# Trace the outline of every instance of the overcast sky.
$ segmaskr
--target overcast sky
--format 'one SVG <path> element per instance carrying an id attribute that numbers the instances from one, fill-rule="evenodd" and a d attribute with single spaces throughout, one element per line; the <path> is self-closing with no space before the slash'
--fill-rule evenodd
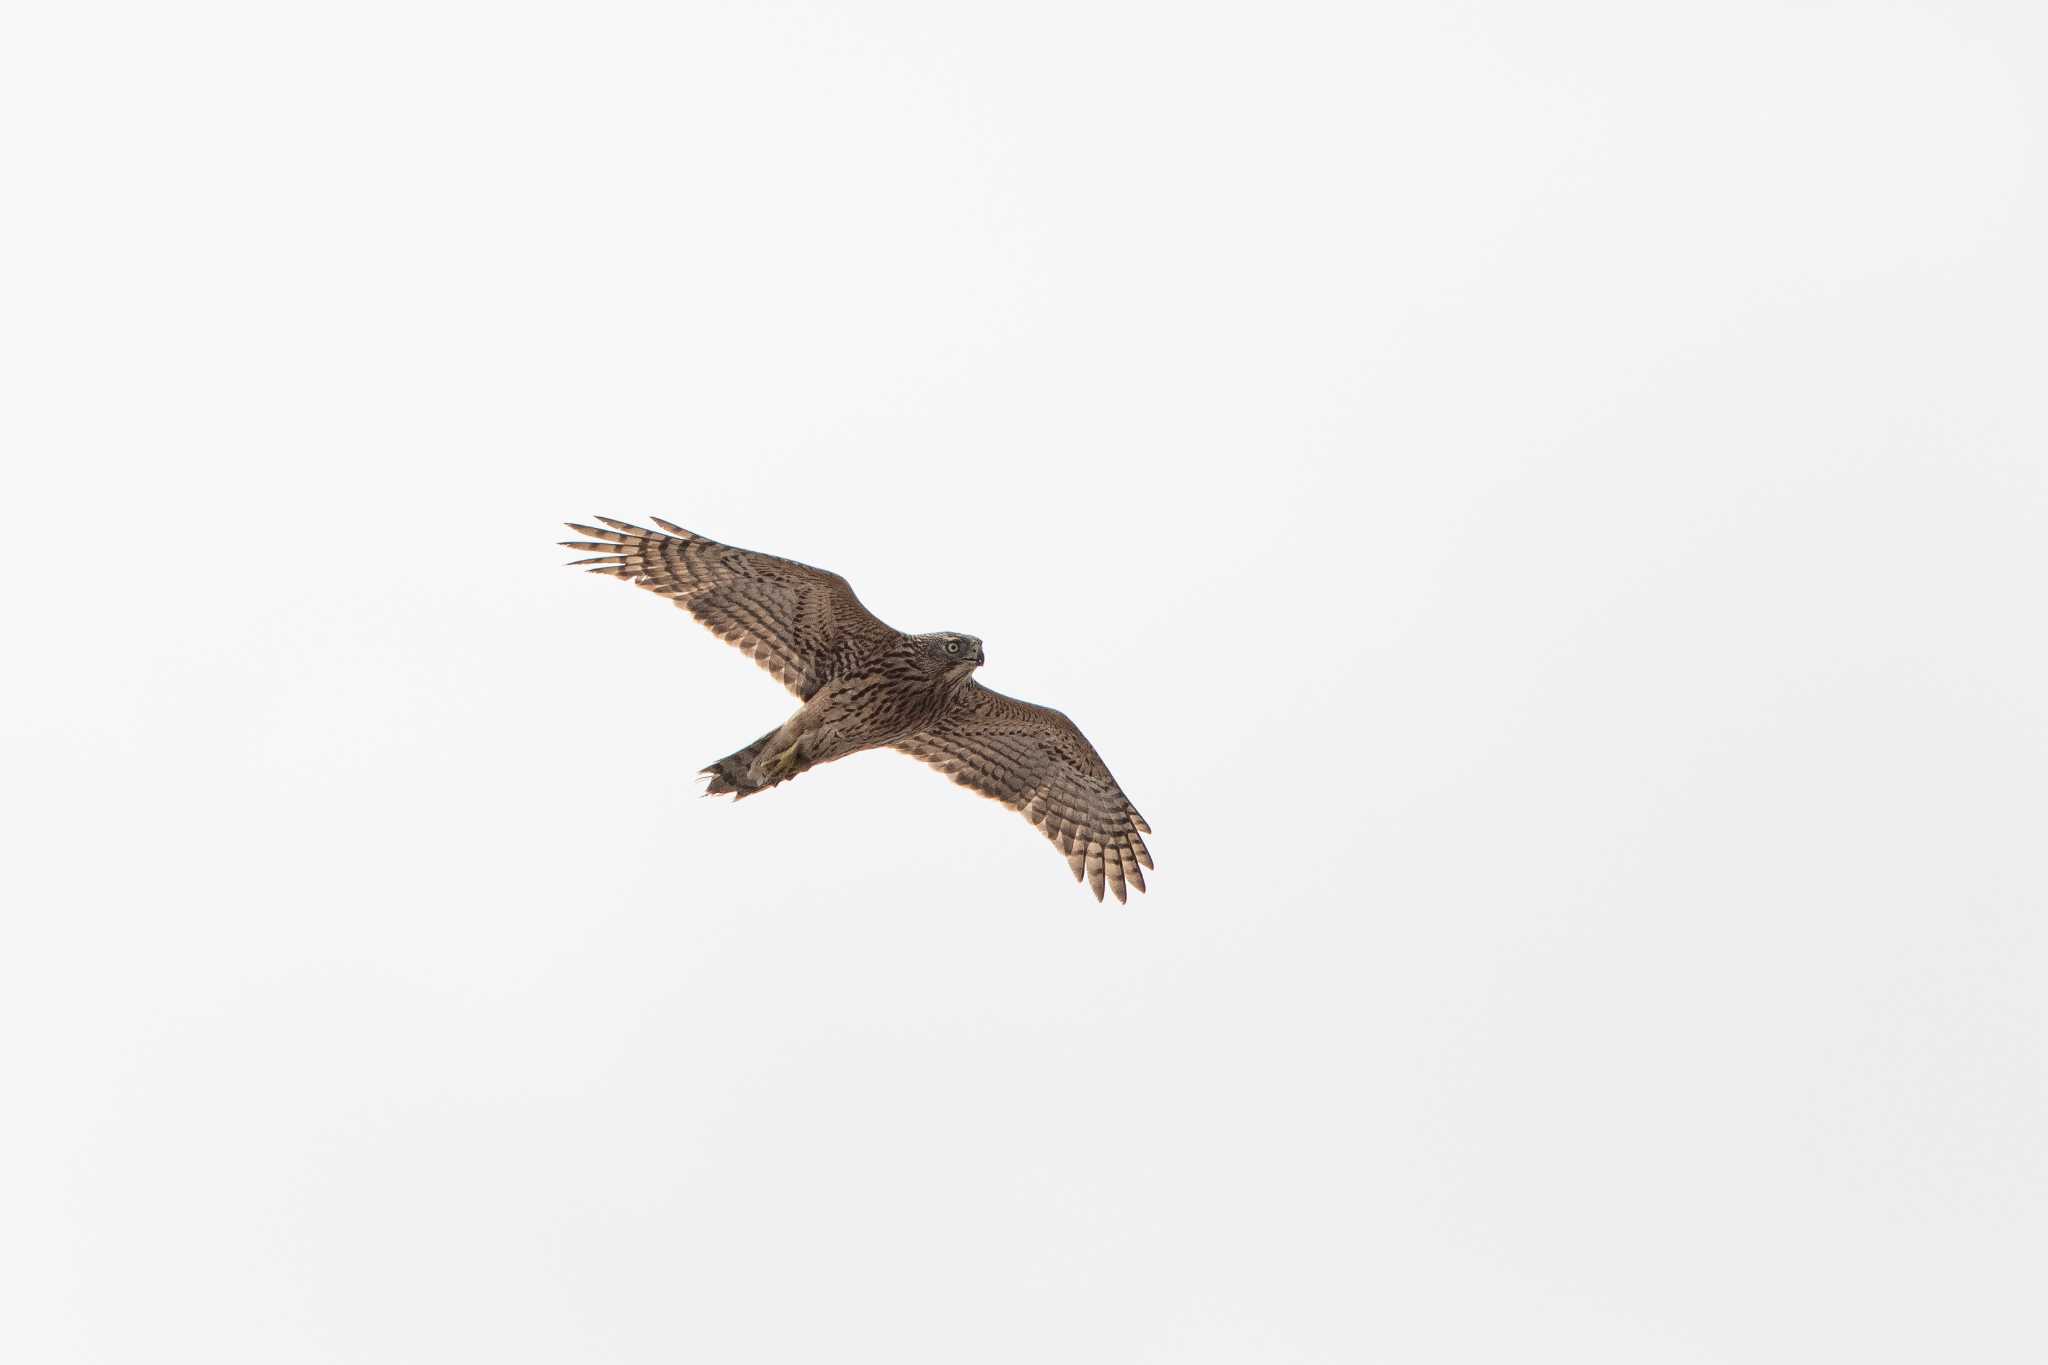
<path id="1" fill-rule="evenodd" d="M 2047 23 L 2025 3 L 728 4 L 62 4 L 13 5 L 0 25 L 0 317 L 11 661 L 0 674 L 5 866 L 0 1355 L 32 1362 L 1480 1362 L 2042 1361 L 2048 1227 L 2048 410 Z M 859 754 L 741 806 L 699 798 L 695 770 L 776 725 L 794 704 L 768 676 L 655 597 L 561 568 L 560 521 L 665 518 L 841 572 L 890 624 L 984 636 L 987 685 L 1068 711 L 1155 827 L 1151 894 L 1099 907 L 1025 822 L 894 753 Z"/>

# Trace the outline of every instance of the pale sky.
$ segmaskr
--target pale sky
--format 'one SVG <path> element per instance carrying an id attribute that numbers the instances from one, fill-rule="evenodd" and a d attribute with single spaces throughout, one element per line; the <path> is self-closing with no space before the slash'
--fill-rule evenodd
<path id="1" fill-rule="evenodd" d="M 33 1362 L 1400 1362 L 2026 1362 L 2048 1359 L 2039 1270 L 2048 1254 L 2048 408 L 2047 22 L 2022 3 L 742 4 L 64 4 L 12 6 L 0 24 L 0 348 L 12 663 L 0 675 L 0 801 L 12 890 L 1 957 L 0 1357 Z M 856 755 L 742 805 L 700 799 L 695 770 L 774 726 L 794 704 L 768 676 L 657 598 L 561 568 L 561 520 L 649 516 L 837 570 L 894 626 L 982 635 L 987 685 L 1068 711 L 1154 826 L 1151 894 L 1099 907 L 1024 821 L 894 753 Z"/>

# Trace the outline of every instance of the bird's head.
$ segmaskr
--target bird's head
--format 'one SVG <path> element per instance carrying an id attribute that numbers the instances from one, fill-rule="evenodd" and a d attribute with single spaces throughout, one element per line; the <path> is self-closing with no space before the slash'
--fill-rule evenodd
<path id="1" fill-rule="evenodd" d="M 927 652 L 945 673 L 958 677 L 963 677 L 986 661 L 982 641 L 975 636 L 951 632 L 941 632 L 923 637 Z"/>

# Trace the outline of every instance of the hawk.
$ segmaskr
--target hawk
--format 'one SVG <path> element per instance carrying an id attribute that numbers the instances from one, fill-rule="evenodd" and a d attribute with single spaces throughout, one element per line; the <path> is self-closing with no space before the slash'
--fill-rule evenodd
<path id="1" fill-rule="evenodd" d="M 1085 878 L 1099 902 L 1106 887 L 1123 903 L 1127 886 L 1146 889 L 1141 869 L 1154 866 L 1141 834 L 1151 832 L 1085 736 L 1063 713 L 985 689 L 971 675 L 986 660 L 980 638 L 960 633 L 905 634 L 888 626 L 862 606 L 844 577 L 791 560 L 725 545 L 654 517 L 660 533 L 601 516 L 604 528 L 565 523 L 593 540 L 560 542 L 572 549 L 599 553 L 575 562 L 670 598 L 720 637 L 746 652 L 803 702 L 783 725 L 701 771 L 710 779 L 705 793 L 743 799 L 847 754 L 887 746 L 921 760 L 960 784 L 1017 810 L 1061 850 L 1077 880 Z"/>

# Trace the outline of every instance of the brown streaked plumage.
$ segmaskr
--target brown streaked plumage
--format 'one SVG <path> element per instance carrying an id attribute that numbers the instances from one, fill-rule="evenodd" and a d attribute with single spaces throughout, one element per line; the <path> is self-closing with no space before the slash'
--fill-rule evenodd
<path id="1" fill-rule="evenodd" d="M 666 535 L 600 516 L 604 528 L 567 523 L 592 540 L 561 543 L 598 554 L 575 562 L 671 598 L 719 636 L 748 653 L 804 703 L 782 726 L 707 768 L 707 793 L 745 798 L 840 756 L 888 746 L 922 760 L 959 783 L 1016 809 L 1061 850 L 1078 880 L 1085 879 L 1099 901 L 1107 889 L 1124 902 L 1127 888 L 1146 889 L 1142 869 L 1154 865 L 1141 835 L 1150 831 L 1085 736 L 1063 713 L 985 689 L 970 676 L 985 659 L 979 638 L 952 632 L 907 636 L 867 612 L 843 577 L 795 561 L 727 546 L 654 517 Z"/>

